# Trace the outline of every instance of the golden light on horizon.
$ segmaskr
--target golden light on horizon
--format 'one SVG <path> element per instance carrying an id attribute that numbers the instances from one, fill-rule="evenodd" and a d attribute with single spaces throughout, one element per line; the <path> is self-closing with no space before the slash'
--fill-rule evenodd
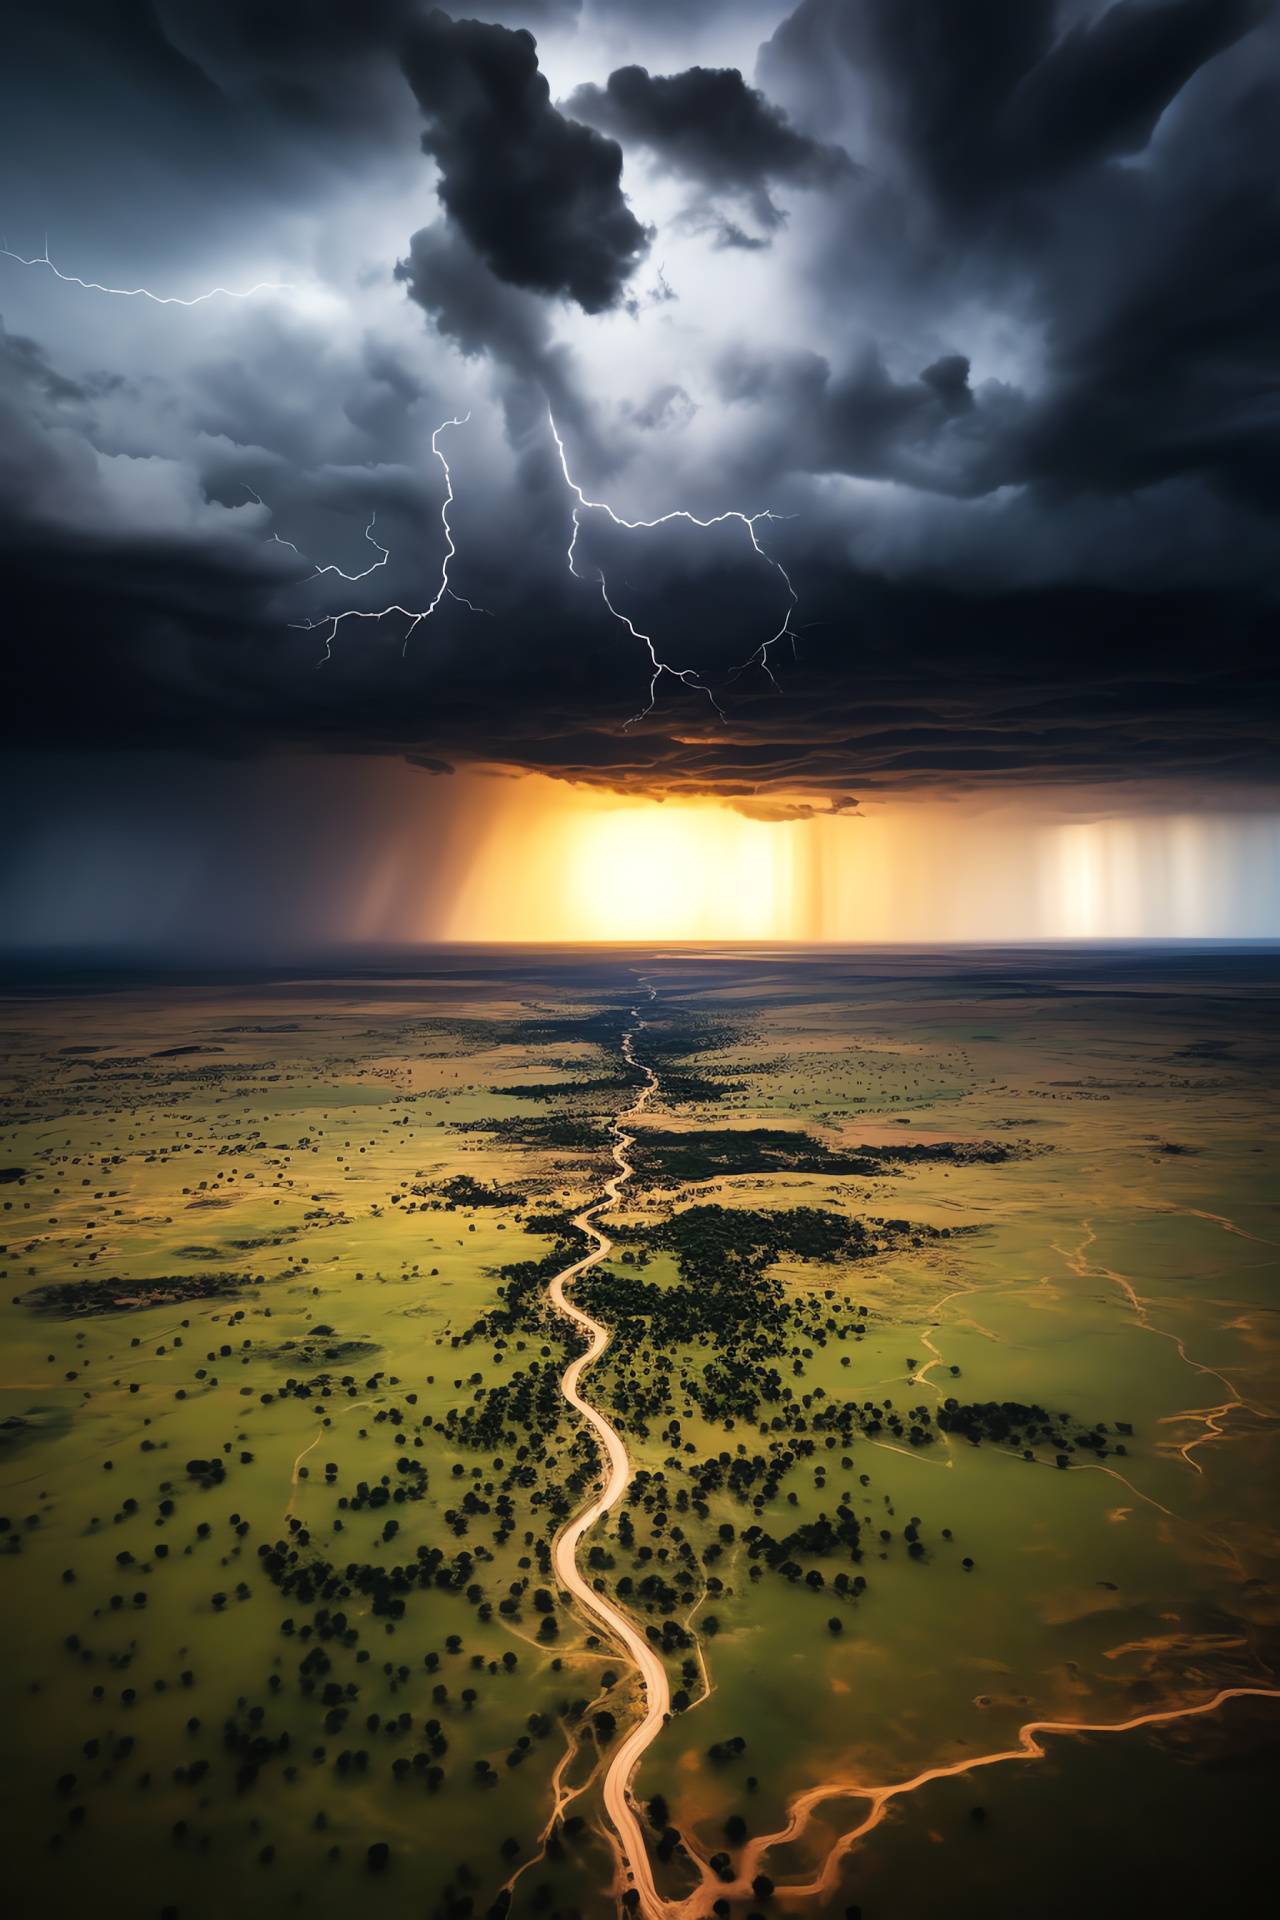
<path id="1" fill-rule="evenodd" d="M 536 796 L 522 781 L 521 804 L 500 806 L 452 903 L 446 937 L 480 939 L 519 938 L 620 942 L 678 939 L 794 940 L 817 937 L 813 836 L 802 831 L 810 822 L 768 823 L 746 819 L 718 802 L 629 801 L 542 783 Z"/>
<path id="2" fill-rule="evenodd" d="M 15 949 L 197 944 L 202 952 L 237 950 L 252 940 L 286 952 L 317 944 L 757 942 L 908 943 L 1083 939 L 1280 937 L 1280 815 L 1271 794 L 1218 811 L 1192 810 L 1180 796 L 1030 789 L 1011 794 L 864 793 L 858 812 L 827 813 L 820 795 L 795 808 L 761 801 L 782 818 L 747 818 L 724 800 L 622 796 L 544 775 L 475 768 L 435 779 L 390 756 L 277 756 L 249 768 L 172 758 L 166 807 L 159 815 L 124 774 L 95 788 L 90 806 L 56 766 L 27 773 L 23 796 L 31 823 L 10 847 L 0 882 L 0 915 Z"/>
<path id="3" fill-rule="evenodd" d="M 636 942 L 662 941 L 903 942 L 1273 935 L 1280 922 L 1280 822 L 1274 814 L 1079 816 L 1064 814 L 1062 796 L 1026 794 L 1013 801 L 937 797 L 872 799 L 861 812 L 766 820 L 747 818 L 722 801 L 626 798 L 535 776 L 495 780 L 469 776 L 464 837 L 447 852 L 451 883 L 445 910 L 427 937 L 461 941 Z"/>

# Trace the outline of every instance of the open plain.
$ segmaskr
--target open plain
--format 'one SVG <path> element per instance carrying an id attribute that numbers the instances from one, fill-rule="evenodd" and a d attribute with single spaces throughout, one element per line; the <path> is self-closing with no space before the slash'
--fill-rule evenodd
<path id="1" fill-rule="evenodd" d="M 1280 1222 L 1275 1140 L 1276 970 L 1269 950 L 1149 948 L 894 953 L 754 950 L 462 951 L 384 968 L 177 979 L 77 975 L 9 982 L 3 1008 L 0 1450 L 6 1880 L 17 1913 L 159 1917 L 547 1914 L 909 1915 L 1227 1910 L 1262 1870 L 1280 1727 L 1275 1499 Z"/>

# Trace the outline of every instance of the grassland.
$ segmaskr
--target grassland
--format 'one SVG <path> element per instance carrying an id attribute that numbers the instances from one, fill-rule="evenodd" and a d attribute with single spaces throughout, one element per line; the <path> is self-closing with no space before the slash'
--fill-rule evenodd
<path id="1" fill-rule="evenodd" d="M 633 954 L 596 959 L 522 956 L 406 977 L 84 985 L 9 996 L 0 1144 L 4 1342 L 0 1386 L 8 1878 L 19 1913 L 217 1916 L 395 1910 L 450 1920 L 499 1911 L 591 1916 L 614 1911 L 599 1771 L 637 1704 L 629 1666 L 563 1603 L 550 1576 L 550 1540 L 595 1483 L 597 1459 L 555 1386 L 574 1345 L 542 1294 L 577 1251 L 569 1216 L 601 1190 L 611 1121 L 635 1096 L 620 1044 L 644 985 L 657 993 L 636 1051 L 659 1075 L 607 1264 L 582 1285 L 616 1337 L 587 1385 L 632 1452 L 634 1497 L 596 1531 L 583 1567 L 658 1637 L 679 1707 L 637 1776 L 664 1890 L 676 1901 L 694 1884 L 685 1847 L 704 1857 L 781 1828 L 797 1794 L 891 1781 L 1007 1746 L 1032 1718 L 1111 1723 L 1275 1679 L 1276 1184 L 1274 990 L 1265 968 L 1151 956 L 961 960 Z M 964 1775 L 914 1794 L 844 1860 L 828 1896 L 787 1903 L 858 1814 L 835 1797 L 796 1845 L 771 1850 L 772 1910 L 881 1915 L 1077 1912 L 1104 1861 L 1111 1887 L 1152 1890 L 1176 1832 L 1206 1824 L 1205 1889 L 1247 1885 L 1277 1708 L 1243 1700 L 1208 1719 L 1110 1739 L 1057 1740 L 1047 1761 Z"/>

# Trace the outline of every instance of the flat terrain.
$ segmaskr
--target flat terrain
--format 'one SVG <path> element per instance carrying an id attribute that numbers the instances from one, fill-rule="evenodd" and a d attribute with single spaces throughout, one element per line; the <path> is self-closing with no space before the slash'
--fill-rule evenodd
<path id="1" fill-rule="evenodd" d="M 1262 1872 L 1278 1742 L 1275 1484 L 1280 1233 L 1275 956 L 1266 950 L 846 954 L 761 952 L 455 953 L 362 973 L 158 981 L 132 975 L 13 983 L 7 993 L 0 1135 L 0 1579 L 4 1580 L 6 1881 L 18 1915 L 386 1914 L 603 1916 L 616 1910 L 616 1850 L 600 1787 L 645 1703 L 626 1649 L 570 1602 L 554 1576 L 552 1543 L 603 1482 L 597 1443 L 558 1386 L 582 1339 L 546 1297 L 551 1280 L 589 1251 L 574 1216 L 605 1192 L 616 1122 L 655 1074 L 618 1201 L 594 1216 L 614 1246 L 569 1292 L 612 1336 L 581 1388 L 626 1444 L 632 1483 L 577 1549 L 581 1574 L 642 1630 L 665 1667 L 674 1709 L 634 1776 L 659 1900 L 709 1915 L 718 1878 L 737 1914 L 1121 1913 L 1163 1902 L 1225 1910 Z M 1039 1734 L 1044 1756 L 981 1765 L 1036 1721 L 1108 1728 L 1168 1711 L 1182 1716 L 1115 1734 Z M 841 1846 L 875 1804 L 858 1793 L 956 1769 L 893 1799 L 863 1839 Z"/>

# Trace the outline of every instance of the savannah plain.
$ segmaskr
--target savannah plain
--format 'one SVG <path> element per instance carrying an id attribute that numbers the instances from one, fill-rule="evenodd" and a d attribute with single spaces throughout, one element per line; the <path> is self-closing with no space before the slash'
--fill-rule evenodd
<path id="1" fill-rule="evenodd" d="M 552 1544 L 601 1484 L 602 1457 L 558 1385 L 581 1343 L 546 1291 L 589 1247 L 575 1216 L 603 1195 L 618 1123 L 653 1074 L 619 1200 L 593 1216 L 613 1247 L 569 1292 L 611 1335 L 581 1388 L 626 1444 L 630 1486 L 576 1550 L 594 1592 L 642 1630 L 666 1667 L 673 1708 L 631 1780 L 660 1909 L 682 1914 L 908 1917 L 1228 1910 L 1263 1874 L 1280 1739 L 1275 1502 L 1279 1218 L 1274 957 L 1261 951 L 778 953 L 747 950 L 453 953 L 400 970 L 165 981 L 122 976 L 8 987 L 0 1129 L 0 1479 L 6 1883 L 11 1913 L 205 1920 L 284 1913 L 603 1917 L 640 1899 L 601 1801 L 606 1768 L 645 1706 L 625 1645 L 574 1606 L 553 1577 Z"/>

